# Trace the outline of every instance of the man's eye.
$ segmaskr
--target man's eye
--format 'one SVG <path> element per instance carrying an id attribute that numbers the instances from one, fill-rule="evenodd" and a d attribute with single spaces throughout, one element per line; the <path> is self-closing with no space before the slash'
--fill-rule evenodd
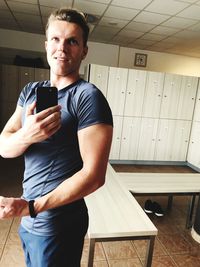
<path id="1" fill-rule="evenodd" d="M 60 40 L 56 37 L 53 37 L 52 39 L 53 41 L 57 41 Z"/>
<path id="2" fill-rule="evenodd" d="M 78 44 L 77 40 L 73 39 L 69 39 L 69 44 L 72 45 L 78 45 Z"/>

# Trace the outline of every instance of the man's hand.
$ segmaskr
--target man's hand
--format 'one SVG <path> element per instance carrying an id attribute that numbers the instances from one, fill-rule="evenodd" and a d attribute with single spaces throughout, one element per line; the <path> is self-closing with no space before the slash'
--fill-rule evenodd
<path id="1" fill-rule="evenodd" d="M 19 198 L 9 198 L 0 196 L 0 219 L 4 219 L 16 217 L 20 217 L 29 215 L 29 206 L 27 201 L 23 199 Z"/>
<path id="2" fill-rule="evenodd" d="M 43 141 L 54 134 L 61 126 L 61 113 L 60 111 L 61 107 L 57 105 L 58 106 L 51 107 L 40 112 L 34 115 L 34 111 L 36 104 L 34 101 L 27 109 L 24 126 L 22 128 L 23 134 L 25 139 L 23 140 L 28 144 L 30 144 L 39 142 Z"/>

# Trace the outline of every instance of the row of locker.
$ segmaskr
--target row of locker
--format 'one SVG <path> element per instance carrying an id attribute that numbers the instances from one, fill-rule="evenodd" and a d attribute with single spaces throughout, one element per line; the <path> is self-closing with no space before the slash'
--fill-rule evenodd
<path id="1" fill-rule="evenodd" d="M 49 78 L 49 70 L 47 69 L 42 69 L 36 68 L 26 67 L 11 65 L 1 65 L 0 68 L 0 124 L 1 130 L 5 124 L 13 113 L 15 109 L 17 100 L 22 89 L 25 85 L 31 81 L 48 80 Z"/>
<path id="2" fill-rule="evenodd" d="M 140 160 L 173 161 L 186 161 L 188 147 L 190 134 L 191 125 L 191 121 L 181 120 L 158 119 L 150 118 L 132 117 L 128 117 L 114 116 L 114 132 L 113 139 L 110 156 L 110 159 L 117 160 Z"/>
<path id="3" fill-rule="evenodd" d="M 49 80 L 49 71 L 48 69 L 44 69 L 27 67 L 11 65 L 1 65 L 0 70 L 1 81 L 0 88 L 1 88 L 0 93 L 0 97 L 1 101 L 12 101 L 16 102 L 18 98 L 19 94 L 24 86 L 31 81 Z"/>
<path id="4" fill-rule="evenodd" d="M 106 97 L 115 116 L 130 116 L 156 118 L 171 119 L 192 120 L 193 113 L 198 83 L 198 77 L 183 76 L 174 74 L 168 74 L 148 71 L 120 68 L 112 67 L 90 64 L 87 68 L 86 73 L 87 79 L 101 89 Z"/>

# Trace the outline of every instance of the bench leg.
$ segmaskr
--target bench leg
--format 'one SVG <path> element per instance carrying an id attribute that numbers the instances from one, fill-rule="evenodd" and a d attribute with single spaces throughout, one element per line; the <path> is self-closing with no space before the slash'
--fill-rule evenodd
<path id="1" fill-rule="evenodd" d="M 192 224 L 192 219 L 194 207 L 195 201 L 195 195 L 193 195 L 192 197 L 191 195 L 191 200 L 189 201 L 188 208 L 187 216 L 186 221 L 186 227 L 187 229 L 191 228 Z"/>
<path id="2" fill-rule="evenodd" d="M 93 267 L 94 254 L 95 244 L 95 239 L 89 239 L 89 247 L 88 256 L 88 260 L 87 267 Z"/>
<path id="3" fill-rule="evenodd" d="M 155 240 L 155 236 L 151 236 L 149 240 L 148 241 L 146 255 L 145 264 L 144 262 L 144 267 L 151 267 L 152 264 L 153 252 Z"/>
<path id="4" fill-rule="evenodd" d="M 168 197 L 167 210 L 170 211 L 172 207 L 173 201 L 173 195 L 169 195 Z"/>

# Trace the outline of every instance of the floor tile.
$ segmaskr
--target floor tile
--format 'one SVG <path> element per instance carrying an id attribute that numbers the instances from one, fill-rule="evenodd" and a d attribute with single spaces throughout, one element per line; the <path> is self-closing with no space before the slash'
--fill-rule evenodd
<path id="1" fill-rule="evenodd" d="M 11 245 L 6 245 L 0 263 L 0 267 L 16 267 L 21 266 L 19 267 L 24 267 L 26 266 L 24 261 L 24 257 L 22 249 L 20 245 L 13 244 Z"/>
<path id="2" fill-rule="evenodd" d="M 172 256 L 172 257 L 178 266 L 183 267 L 200 267 L 200 257 L 198 257 L 190 255 L 176 255 Z"/>
<path id="3" fill-rule="evenodd" d="M 161 256 L 157 257 L 153 257 L 152 266 L 153 267 L 176 267 L 176 265 L 172 258 L 169 256 Z"/>
<path id="4" fill-rule="evenodd" d="M 102 244 L 101 242 L 96 242 L 95 245 L 94 257 L 94 261 L 102 261 L 106 259 Z M 88 257 L 89 243 L 88 239 L 85 239 L 84 246 L 83 250 L 82 259 L 81 258 L 82 263 L 87 262 Z"/>
<path id="5" fill-rule="evenodd" d="M 158 238 L 159 240 L 166 249 L 168 253 L 173 254 L 184 254 L 189 253 L 190 250 L 191 252 L 192 246 L 188 241 L 186 241 L 182 234 L 167 234 L 169 235 L 164 235 L 158 236 Z"/>
<path id="6" fill-rule="evenodd" d="M 147 241 L 143 240 L 135 240 L 137 241 L 132 241 L 140 258 L 144 258 L 146 256 L 147 246 Z M 156 237 L 154 247 L 154 251 L 153 255 L 155 256 L 166 255 L 167 253 L 166 251 L 158 239 Z"/>
<path id="7" fill-rule="evenodd" d="M 137 259 L 137 254 L 131 242 L 132 241 L 122 241 L 118 242 L 103 242 L 103 247 L 105 251 L 105 253 L 108 259 L 128 259 L 136 257 Z"/>
<path id="8" fill-rule="evenodd" d="M 142 267 L 142 265 L 139 259 L 137 258 L 133 258 L 135 259 L 131 259 L 117 260 L 109 260 L 109 267 Z"/>

